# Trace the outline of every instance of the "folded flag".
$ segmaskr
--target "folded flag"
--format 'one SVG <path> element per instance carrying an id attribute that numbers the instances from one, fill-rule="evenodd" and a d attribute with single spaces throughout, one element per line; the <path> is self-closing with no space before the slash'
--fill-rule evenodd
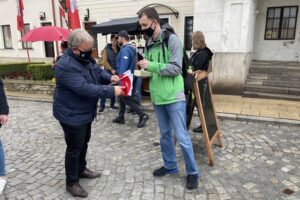
<path id="1" fill-rule="evenodd" d="M 119 74 L 120 81 L 120 85 L 126 87 L 124 88 L 123 89 L 124 95 L 126 96 L 130 96 L 132 95 L 133 81 L 133 75 L 130 70 L 127 70 L 127 71 L 120 75 Z"/>

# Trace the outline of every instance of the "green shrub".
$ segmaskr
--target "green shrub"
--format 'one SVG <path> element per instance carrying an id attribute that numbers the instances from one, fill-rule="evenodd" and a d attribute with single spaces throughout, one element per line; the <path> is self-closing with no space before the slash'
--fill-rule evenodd
<path id="1" fill-rule="evenodd" d="M 31 75 L 33 80 L 51 80 L 54 76 L 54 72 L 51 64 L 31 64 L 27 66 L 27 70 Z"/>
<path id="2" fill-rule="evenodd" d="M 5 64 L 0 64 L 0 76 L 11 74 L 17 72 L 27 72 L 27 66 L 29 63 L 4 63 Z M 44 62 L 36 62 L 35 63 L 31 63 L 29 64 L 44 64 Z"/>

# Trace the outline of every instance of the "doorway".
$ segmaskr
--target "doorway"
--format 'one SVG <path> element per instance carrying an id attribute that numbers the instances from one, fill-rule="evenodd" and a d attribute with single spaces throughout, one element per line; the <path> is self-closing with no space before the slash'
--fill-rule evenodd
<path id="1" fill-rule="evenodd" d="M 46 57 L 50 57 L 54 58 L 55 57 L 54 48 L 54 43 L 52 42 L 44 42 L 45 52 Z M 50 22 L 45 22 L 47 23 L 43 23 L 40 25 L 45 26 L 50 26 L 53 24 Z"/>

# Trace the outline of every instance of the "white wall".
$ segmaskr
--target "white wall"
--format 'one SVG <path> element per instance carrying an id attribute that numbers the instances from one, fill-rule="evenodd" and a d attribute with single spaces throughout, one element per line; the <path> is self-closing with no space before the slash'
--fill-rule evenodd
<path id="1" fill-rule="evenodd" d="M 2 37 L 0 39 L 0 57 L 7 58 L 27 58 L 27 52 L 22 48 L 22 44 L 23 43 L 19 42 L 21 36 L 19 31 L 17 29 L 17 19 L 16 21 L 17 13 L 17 9 L 16 0 L 5 0 L 0 2 L 0 25 L 10 25 L 12 35 L 13 49 L 4 49 Z M 24 13 L 24 23 L 30 23 L 30 29 L 40 27 L 42 22 L 50 22 L 54 25 L 53 21 L 52 6 L 52 0 L 45 0 L 41 1 L 33 0 L 23 0 L 24 8 L 23 15 Z M 30 58 L 41 58 L 45 57 L 45 51 L 43 42 L 33 42 L 33 49 L 29 50 Z M 55 0 L 56 14 L 56 18 L 57 26 L 61 26 L 60 25 L 58 6 L 58 0 Z M 39 12 L 46 12 L 46 20 L 42 21 L 39 18 Z M 0 27 L 0 35 L 4 34 L 3 33 Z M 55 50 L 56 53 L 56 47 Z"/>
<path id="2" fill-rule="evenodd" d="M 238 94 L 242 93 L 250 64 L 253 45 L 254 32 L 255 16 L 256 0 L 209 0 L 211 1 L 203 0 L 195 0 L 195 18 L 194 31 L 199 30 L 203 32 L 206 38 L 206 42 L 209 48 L 215 53 L 213 57 L 213 69 L 210 78 L 212 79 L 213 83 L 214 92 L 223 93 L 234 93 Z"/>
<path id="3" fill-rule="evenodd" d="M 247 53 L 252 52 L 252 43 L 254 35 L 254 30 L 255 16 L 254 12 L 255 10 L 256 4 L 254 0 L 225 0 L 224 13 L 224 20 L 222 38 L 222 47 L 221 52 L 238 52 Z"/>
<path id="4" fill-rule="evenodd" d="M 137 12 L 142 8 L 147 5 L 154 3 L 160 3 L 174 8 L 179 11 L 179 18 L 177 18 L 173 15 L 169 15 L 171 23 L 183 43 L 184 31 L 184 16 L 193 16 L 194 10 L 194 0 L 166 0 L 159 2 L 151 0 L 105 0 L 79 0 L 77 1 L 79 9 L 80 18 L 83 19 L 88 7 L 90 11 L 90 21 L 95 21 L 99 23 L 111 20 L 112 19 L 122 18 L 129 17 L 133 17 L 137 16 Z M 98 44 L 99 54 L 106 44 L 106 39 L 98 33 Z M 108 39 L 109 42 L 109 36 Z"/>
<path id="5" fill-rule="evenodd" d="M 211 1 L 203 0 L 195 0 L 194 15 L 194 31 L 202 31 L 205 35 L 206 40 L 207 44 L 212 50 L 217 52 L 221 52 L 222 42 L 223 23 L 224 19 L 224 1 L 222 0 L 209 0 Z"/>
<path id="6" fill-rule="evenodd" d="M 281 61 L 300 61 L 300 0 L 259 0 L 258 3 L 258 8 L 257 8 L 259 12 L 257 16 L 255 31 L 253 58 L 255 60 Z M 267 8 L 277 6 L 294 6 L 299 5 L 298 12 L 298 16 L 296 28 L 296 35 L 295 40 L 264 40 L 265 29 L 266 21 Z"/>
<path id="7" fill-rule="evenodd" d="M 257 3 L 253 0 L 209 0 L 211 1 L 203 0 L 195 0 L 195 6 L 194 29 L 195 31 L 200 30 L 205 34 L 207 44 L 213 51 L 218 52 L 243 52 L 247 53 L 252 51 L 252 43 L 254 35 L 254 30 L 255 18 L 254 11 Z"/>

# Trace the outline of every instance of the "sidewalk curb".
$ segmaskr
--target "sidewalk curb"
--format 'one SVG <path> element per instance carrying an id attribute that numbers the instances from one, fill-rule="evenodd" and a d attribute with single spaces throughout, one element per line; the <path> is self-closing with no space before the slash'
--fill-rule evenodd
<path id="1" fill-rule="evenodd" d="M 40 102 L 47 103 L 51 103 L 54 101 L 51 99 L 46 99 L 46 98 L 44 99 L 40 98 L 38 99 L 29 97 L 25 97 L 15 96 L 7 95 L 7 98 L 12 100 L 16 100 L 29 101 Z"/>
<path id="2" fill-rule="evenodd" d="M 258 116 L 254 116 L 237 114 L 225 113 L 221 113 L 217 112 L 217 116 L 221 119 L 230 119 L 242 121 L 260 122 L 265 122 L 276 123 L 285 124 L 300 125 L 300 121 L 296 120 L 279 118 L 264 117 Z"/>
<path id="3" fill-rule="evenodd" d="M 264 117 L 256 116 L 245 115 L 239 114 L 225 113 L 221 112 L 217 112 L 217 116 L 221 119 L 228 119 L 242 121 L 259 122 L 263 122 L 276 123 L 285 124 L 300 125 L 300 121 L 298 120 L 287 119 L 279 118 Z M 13 96 L 7 95 L 7 98 L 12 100 L 16 100 L 31 101 L 45 103 L 53 103 L 53 100 L 51 99 L 39 99 L 27 97 Z M 145 111 L 150 112 L 154 112 L 153 109 L 152 105 L 150 105 L 148 104 L 144 106 Z M 194 113 L 195 117 L 196 116 L 198 115 Z"/>

